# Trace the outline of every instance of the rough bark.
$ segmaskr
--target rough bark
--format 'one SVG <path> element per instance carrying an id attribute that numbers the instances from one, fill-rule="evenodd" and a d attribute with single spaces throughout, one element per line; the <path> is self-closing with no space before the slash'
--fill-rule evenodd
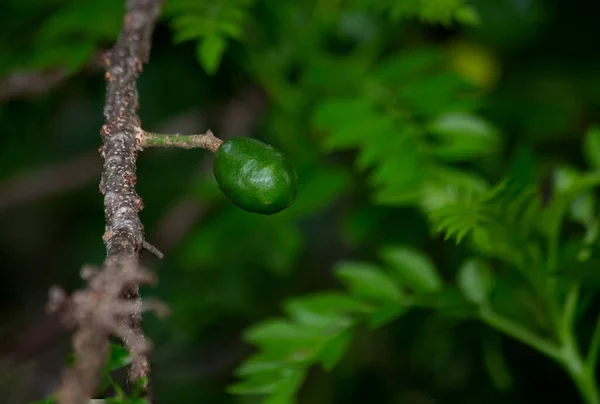
<path id="1" fill-rule="evenodd" d="M 138 260 L 144 241 L 143 227 L 137 214 L 143 207 L 142 198 L 135 192 L 137 151 L 136 136 L 140 123 L 137 113 L 139 104 L 136 81 L 149 57 L 151 36 L 163 0 L 128 0 L 123 27 L 117 43 L 110 53 L 106 74 L 107 92 L 104 112 L 105 124 L 102 129 L 103 145 L 101 149 L 104 163 L 100 189 L 104 196 L 106 226 L 104 238 L 107 254 L 107 265 L 116 264 L 123 260 Z M 133 382 L 147 377 L 149 372 L 147 357 L 140 355 L 131 365 L 129 371 L 129 381 Z M 133 332 L 139 336 L 143 336 L 140 313 L 134 313 L 129 320 Z M 132 285 L 126 292 L 126 298 L 134 300 L 141 304 L 137 285 Z M 129 341 L 123 341 L 127 346 Z"/>
<path id="2" fill-rule="evenodd" d="M 142 247 L 147 246 L 138 213 L 143 207 L 142 199 L 135 192 L 137 151 L 136 138 L 140 125 L 137 114 L 138 100 L 136 81 L 142 70 L 143 63 L 148 61 L 152 33 L 162 4 L 162 0 L 127 0 L 123 27 L 116 44 L 105 59 L 107 88 L 106 100 L 104 112 L 105 122 L 101 132 L 103 143 L 100 151 L 104 161 L 100 189 L 104 197 L 106 224 L 103 238 L 108 257 L 100 270 L 85 269 L 82 275 L 87 281 L 87 289 L 76 292 L 68 299 L 59 288 L 52 289 L 49 309 L 63 312 L 65 319 L 77 328 L 73 340 L 76 360 L 73 367 L 66 370 L 58 398 L 62 404 L 84 404 L 93 396 L 98 382 L 99 374 L 105 364 L 109 335 L 120 337 L 132 354 L 133 359 L 128 372 L 129 383 L 143 382 L 144 395 L 149 398 L 148 386 L 149 366 L 145 354 L 147 346 L 141 326 L 141 313 L 144 308 L 139 295 L 139 285 L 152 282 L 153 277 L 138 266 Z"/>

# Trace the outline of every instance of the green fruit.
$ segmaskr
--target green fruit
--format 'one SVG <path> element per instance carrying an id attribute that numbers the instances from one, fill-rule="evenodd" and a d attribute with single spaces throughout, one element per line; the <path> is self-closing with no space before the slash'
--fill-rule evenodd
<path id="1" fill-rule="evenodd" d="M 269 145 L 254 139 L 239 137 L 224 141 L 215 153 L 213 169 L 216 180 L 223 193 L 234 203 L 243 209 L 252 212 L 263 214 L 274 214 L 290 206 L 293 202 L 297 193 L 297 176 L 291 161 L 277 149 Z"/>

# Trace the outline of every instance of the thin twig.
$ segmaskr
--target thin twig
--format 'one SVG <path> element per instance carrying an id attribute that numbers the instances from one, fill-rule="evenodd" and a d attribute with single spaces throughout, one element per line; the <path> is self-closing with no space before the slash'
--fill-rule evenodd
<path id="1" fill-rule="evenodd" d="M 29 96 L 45 92 L 63 82 L 69 77 L 69 70 L 62 68 L 57 68 L 43 71 L 28 71 L 16 72 L 6 77 L 0 81 L 0 101 L 4 101 L 9 99 Z"/>
<path id="2" fill-rule="evenodd" d="M 187 149 L 197 148 L 201 148 L 209 150 L 214 153 L 222 143 L 222 140 L 218 139 L 209 129 L 205 134 L 193 135 L 167 134 L 158 134 L 144 131 L 140 129 L 138 133 L 138 147 L 140 150 L 151 147 L 163 147 L 161 148 L 175 147 Z"/>
<path id="3" fill-rule="evenodd" d="M 245 89 L 221 110 L 215 112 L 219 117 L 219 136 L 223 140 L 236 136 L 250 136 L 255 127 L 261 112 L 265 107 L 267 99 L 261 88 L 252 86 Z M 199 203 L 195 197 L 185 194 L 181 199 L 177 200 L 163 217 L 157 227 L 153 240 L 168 252 L 175 247 L 211 208 L 205 204 Z M 204 159 L 194 175 L 195 178 L 201 178 L 212 171 L 212 158 Z"/>
<path id="4" fill-rule="evenodd" d="M 0 102 L 16 99 L 29 97 L 45 93 L 54 88 L 64 83 L 77 72 L 61 67 L 42 70 L 18 71 L 12 72 L 4 77 L 0 78 Z M 95 72 L 103 69 L 101 54 L 104 52 L 98 52 L 89 59 L 83 70 L 89 72 Z"/>

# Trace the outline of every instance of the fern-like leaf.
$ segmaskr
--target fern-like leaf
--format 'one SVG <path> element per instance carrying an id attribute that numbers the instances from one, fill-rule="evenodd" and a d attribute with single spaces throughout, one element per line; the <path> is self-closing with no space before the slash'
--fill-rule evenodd
<path id="1" fill-rule="evenodd" d="M 328 150 L 358 149 L 357 165 L 360 170 L 369 171 L 374 201 L 379 204 L 392 205 L 419 205 L 425 197 L 431 200 L 431 194 L 444 187 L 479 190 L 485 188 L 484 182 L 473 175 L 452 165 L 456 162 L 474 161 L 497 151 L 501 145 L 499 133 L 490 123 L 472 113 L 478 104 L 473 98 L 464 96 L 472 87 L 454 74 L 446 70 L 441 52 L 429 49 L 422 49 L 404 53 L 400 56 L 381 61 L 367 72 L 363 83 L 358 84 L 351 95 L 352 88 L 345 87 L 343 96 L 327 98 L 316 106 L 313 116 L 313 126 L 325 134 L 322 145 Z M 345 70 L 343 65 L 338 64 L 338 74 L 343 75 Z"/>
<path id="2" fill-rule="evenodd" d="M 478 14 L 472 7 L 466 4 L 465 0 L 432 0 L 380 1 L 373 1 L 357 0 L 376 10 L 387 13 L 391 19 L 395 20 L 408 19 L 417 19 L 421 22 L 429 24 L 436 24 L 449 25 L 456 21 L 463 24 L 474 25 L 479 22 Z"/>
<path id="3" fill-rule="evenodd" d="M 340 263 L 336 271 L 337 277 L 347 286 L 348 292 L 325 292 L 290 300 L 284 306 L 287 317 L 283 319 L 270 319 L 258 324 L 245 332 L 245 339 L 259 348 L 259 352 L 244 362 L 235 372 L 241 380 L 228 389 L 232 393 L 264 396 L 262 403 L 292 403 L 310 367 L 319 364 L 326 370 L 331 370 L 343 357 L 352 342 L 357 323 L 365 322 L 372 327 L 379 327 L 398 318 L 408 310 L 409 301 L 403 290 L 434 293 L 442 288 L 441 279 L 433 262 L 416 250 L 403 247 L 388 247 L 383 253 L 384 259 L 391 269 L 385 270 L 373 263 L 355 262 Z"/>
<path id="4" fill-rule="evenodd" d="M 243 35 L 243 27 L 249 17 L 249 8 L 254 0 L 170 0 L 166 4 L 164 13 L 170 20 L 174 35 L 174 42 L 179 43 L 193 40 L 197 41 L 197 53 L 199 61 L 207 73 L 214 74 L 219 67 L 222 56 L 226 49 L 228 39 L 241 39 Z"/>

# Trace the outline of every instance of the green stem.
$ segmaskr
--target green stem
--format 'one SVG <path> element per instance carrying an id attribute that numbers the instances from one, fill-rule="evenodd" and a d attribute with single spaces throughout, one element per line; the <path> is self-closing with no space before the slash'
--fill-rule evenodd
<path id="1" fill-rule="evenodd" d="M 483 322 L 503 333 L 530 346 L 554 360 L 563 366 L 575 384 L 581 396 L 586 404 L 600 404 L 600 394 L 588 356 L 588 363 L 584 363 L 572 333 L 572 322 L 579 291 L 578 287 L 574 286 L 567 297 L 561 325 L 569 325 L 568 329 L 557 330 L 561 336 L 561 346 L 549 341 L 520 325 L 496 313 L 491 308 L 483 306 L 480 310 L 480 316 Z M 600 331 L 596 331 L 596 337 L 600 342 Z"/>
<path id="2" fill-rule="evenodd" d="M 557 361 L 561 361 L 562 357 L 560 347 L 529 330 L 519 324 L 512 321 L 498 314 L 489 307 L 485 306 L 480 309 L 480 316 L 483 322 L 496 329 L 536 349 L 540 352 L 552 358 Z"/>
<path id="3" fill-rule="evenodd" d="M 600 314 L 596 321 L 596 322 L 588 350 L 586 361 L 586 366 L 594 377 L 596 373 L 596 369 L 598 358 L 600 351 Z"/>
<path id="4" fill-rule="evenodd" d="M 593 370 L 586 365 L 574 341 L 572 341 L 563 346 L 563 365 L 575 384 L 583 400 L 587 404 L 600 404 L 600 392 L 598 388 L 598 385 L 595 379 Z"/>
<path id="5" fill-rule="evenodd" d="M 569 287 L 562 312 L 561 318 L 557 321 L 558 327 L 557 332 L 562 344 L 562 364 L 575 384 L 585 403 L 592 404 L 600 404 L 600 393 L 596 384 L 593 370 L 584 360 L 580 352 L 574 333 L 574 329 L 575 317 L 581 286 L 580 282 L 573 282 Z"/>
<path id="6" fill-rule="evenodd" d="M 199 148 L 208 149 L 214 153 L 222 143 L 221 139 L 216 138 L 210 130 L 204 134 L 194 135 L 166 134 L 158 134 L 144 131 L 140 129 L 138 133 L 137 138 L 139 149 L 142 149 L 150 147 L 176 147 L 188 149 Z"/>
<path id="7" fill-rule="evenodd" d="M 545 280 L 545 293 L 543 297 L 546 301 L 548 305 L 550 317 L 554 330 L 558 333 L 562 326 L 560 323 L 560 310 L 557 301 L 557 280 L 555 274 L 558 267 L 558 256 L 560 235 L 563 217 L 566 211 L 566 205 L 564 201 L 556 199 L 555 204 L 552 208 L 558 210 L 553 214 L 554 220 L 550 225 L 550 229 L 548 237 L 547 250 L 547 256 Z M 556 335 L 557 338 L 561 338 L 560 335 Z"/>
<path id="8" fill-rule="evenodd" d="M 559 333 L 562 337 L 560 338 L 568 338 L 569 335 L 574 326 L 574 319 L 576 311 L 578 299 L 579 299 L 580 287 L 581 287 L 580 282 L 573 282 L 568 290 L 562 314 L 562 318 L 560 322 L 560 328 Z"/>

